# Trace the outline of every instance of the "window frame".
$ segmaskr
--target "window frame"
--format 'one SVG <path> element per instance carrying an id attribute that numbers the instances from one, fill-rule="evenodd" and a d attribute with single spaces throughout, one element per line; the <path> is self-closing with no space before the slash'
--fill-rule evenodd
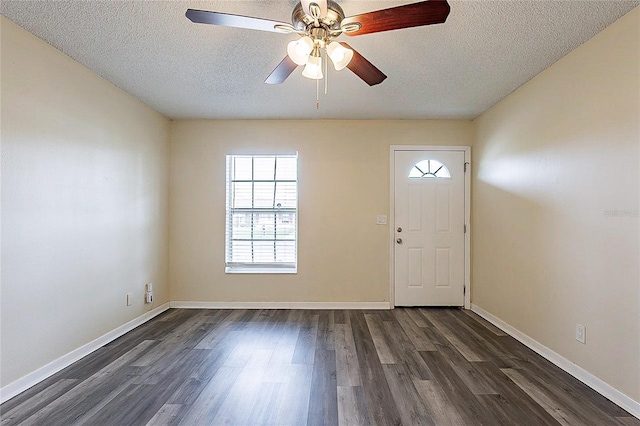
<path id="1" fill-rule="evenodd" d="M 237 273 L 260 274 L 296 274 L 298 261 L 298 227 L 299 197 L 299 157 L 297 152 L 291 153 L 255 153 L 227 154 L 225 158 L 225 184 L 226 188 L 225 199 L 225 273 L 233 274 Z M 234 212 L 247 213 L 251 215 L 263 213 L 274 214 L 274 245 L 278 241 L 276 237 L 277 227 L 276 218 L 278 213 L 289 212 L 293 214 L 294 220 L 293 248 L 294 262 L 230 262 L 233 237 L 233 229 L 232 218 Z M 274 193 L 278 183 L 295 183 L 295 206 L 278 208 L 255 207 L 255 183 L 274 183 Z M 233 208 L 233 183 L 252 183 L 252 193 L 251 197 L 252 207 L 243 207 Z M 255 165 L 254 160 L 258 158 L 275 158 L 274 174 L 273 179 L 255 179 Z M 252 172 L 251 179 L 233 179 L 234 165 L 234 158 L 252 158 Z M 277 179 L 277 158 L 295 158 L 295 180 L 289 179 Z M 243 239 L 243 241 L 262 242 L 272 240 L 255 238 L 252 233 L 251 239 Z M 278 251 L 274 246 L 274 256 Z M 250 225 L 253 233 L 254 225 Z"/>

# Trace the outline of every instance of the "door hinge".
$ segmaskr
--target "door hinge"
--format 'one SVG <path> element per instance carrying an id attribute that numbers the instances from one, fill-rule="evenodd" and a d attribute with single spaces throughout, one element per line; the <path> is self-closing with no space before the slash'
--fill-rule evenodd
<path id="1" fill-rule="evenodd" d="M 466 284 L 463 288 L 463 295 L 466 295 Z"/>
<path id="2" fill-rule="evenodd" d="M 470 163 L 466 162 L 464 164 L 464 171 L 466 174 L 467 170 L 469 164 Z"/>
<path id="3" fill-rule="evenodd" d="M 467 231 L 467 226 L 468 225 L 464 224 L 464 232 L 466 235 Z"/>

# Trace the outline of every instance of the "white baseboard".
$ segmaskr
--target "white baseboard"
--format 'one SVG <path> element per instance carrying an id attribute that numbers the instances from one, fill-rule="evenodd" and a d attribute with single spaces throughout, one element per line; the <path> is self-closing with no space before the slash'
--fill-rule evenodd
<path id="1" fill-rule="evenodd" d="M 170 301 L 170 308 L 203 309 L 321 309 L 343 309 L 366 310 L 389 310 L 391 307 L 389 302 L 207 302 L 185 301 Z"/>
<path id="2" fill-rule="evenodd" d="M 49 377 L 58 372 L 108 343 L 114 340 L 153 318 L 163 312 L 169 309 L 169 303 L 165 303 L 109 332 L 30 373 L 11 383 L 1 388 L 0 389 L 0 403 L 3 403 Z"/>
<path id="3" fill-rule="evenodd" d="M 471 310 L 508 334 L 526 346 L 596 391 L 629 412 L 635 417 L 640 418 L 640 402 L 636 401 L 587 371 L 530 337 L 516 329 L 504 321 L 500 319 L 476 305 L 472 303 Z"/>

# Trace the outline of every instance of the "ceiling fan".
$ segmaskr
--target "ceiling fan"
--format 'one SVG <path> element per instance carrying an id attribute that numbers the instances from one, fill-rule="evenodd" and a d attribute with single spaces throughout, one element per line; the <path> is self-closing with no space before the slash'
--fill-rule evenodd
<path id="1" fill-rule="evenodd" d="M 429 0 L 347 17 L 340 6 L 334 0 L 302 0 L 295 7 L 292 13 L 292 24 L 252 17 L 203 10 L 187 9 L 186 16 L 191 22 L 290 34 L 295 33 L 302 37 L 290 42 L 287 47 L 287 55 L 264 81 L 269 84 L 281 84 L 299 66 L 304 66 L 303 76 L 317 80 L 323 79 L 323 57 L 325 75 L 327 70 L 327 57 L 331 59 L 335 69 L 340 70 L 346 67 L 371 86 L 381 83 L 387 76 L 361 55 L 347 43 L 333 41 L 341 35 L 354 36 L 420 26 L 442 23 L 446 21 L 450 8 L 446 0 Z"/>

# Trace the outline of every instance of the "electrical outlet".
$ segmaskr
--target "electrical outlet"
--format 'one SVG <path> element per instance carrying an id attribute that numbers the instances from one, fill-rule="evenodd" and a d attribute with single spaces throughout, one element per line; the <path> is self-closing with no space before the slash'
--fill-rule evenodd
<path id="1" fill-rule="evenodd" d="M 126 296 L 126 306 L 131 306 L 132 304 L 133 294 L 131 293 L 127 293 Z"/>
<path id="2" fill-rule="evenodd" d="M 580 324 L 576 324 L 575 333 L 575 337 L 577 341 L 583 344 L 586 344 L 586 328 L 584 325 Z"/>

